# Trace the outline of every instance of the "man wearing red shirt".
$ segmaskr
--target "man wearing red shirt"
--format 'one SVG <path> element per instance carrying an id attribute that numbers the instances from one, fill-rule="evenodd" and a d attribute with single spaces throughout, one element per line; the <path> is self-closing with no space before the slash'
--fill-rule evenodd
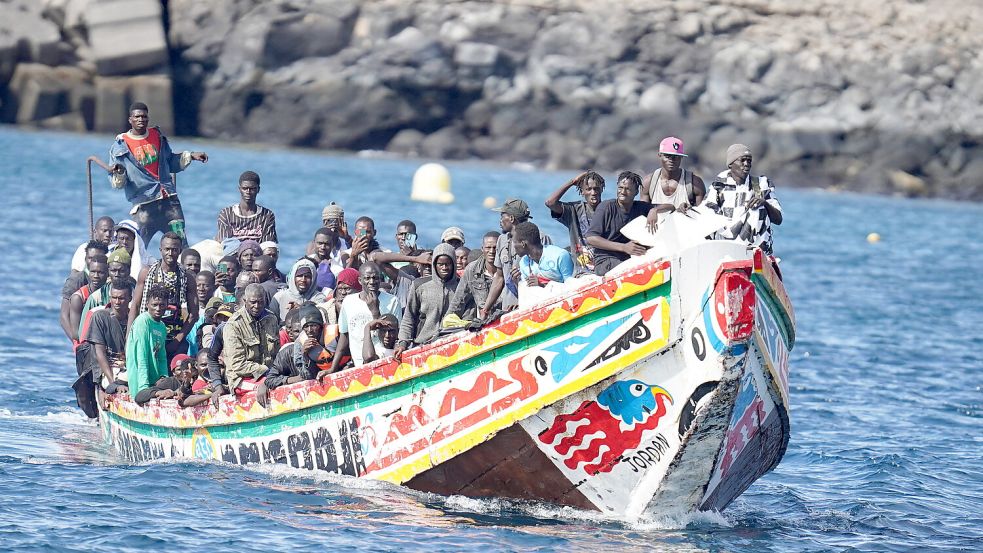
<path id="1" fill-rule="evenodd" d="M 124 189 L 127 198 L 133 205 L 130 213 L 138 224 L 140 236 L 146 246 L 157 233 L 176 232 L 187 247 L 184 217 L 174 181 L 170 174 L 182 171 L 194 160 L 208 162 L 207 153 L 186 151 L 179 154 L 172 153 L 167 140 L 158 127 L 148 128 L 149 112 L 146 104 L 138 102 L 130 106 L 128 122 L 131 128 L 125 133 L 119 134 L 110 149 L 111 166 L 110 181 L 114 188 Z"/>

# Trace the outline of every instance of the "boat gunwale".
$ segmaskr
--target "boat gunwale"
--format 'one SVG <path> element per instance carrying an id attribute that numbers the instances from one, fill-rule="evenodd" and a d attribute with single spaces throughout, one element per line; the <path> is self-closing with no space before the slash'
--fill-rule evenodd
<path id="1" fill-rule="evenodd" d="M 400 364 L 393 360 L 383 360 L 330 375 L 323 383 L 306 381 L 282 387 L 270 394 L 274 400 L 269 408 L 260 408 L 261 412 L 254 412 L 257 402 L 252 397 L 224 403 L 228 412 L 217 412 L 219 420 L 211 420 L 216 414 L 210 404 L 181 409 L 173 399 L 148 406 L 136 406 L 129 400 L 108 395 L 108 412 L 120 419 L 153 427 L 177 430 L 250 424 L 291 415 L 326 405 L 355 400 L 366 393 L 375 394 L 388 388 L 410 384 L 454 366 L 462 367 L 461 372 L 467 372 L 476 359 L 494 355 L 503 348 L 524 346 L 520 342 L 564 326 L 586 316 L 610 310 L 618 311 L 617 306 L 627 300 L 666 285 L 671 281 L 671 261 L 661 258 L 599 282 L 588 283 L 545 302 L 517 312 L 508 313 L 496 323 L 466 337 L 451 336 L 407 352 Z M 151 422 L 145 419 L 151 409 L 172 413 L 177 420 L 173 423 Z M 293 408 L 285 404 L 292 394 L 306 390 L 309 394 L 303 405 Z M 537 312 L 545 312 L 549 315 L 540 322 L 531 317 Z M 489 338 L 497 333 L 505 338 L 488 345 Z M 629 280 L 646 275 L 648 280 L 640 284 Z M 513 335 L 505 335 L 503 328 L 515 325 Z M 128 416 L 121 408 L 127 408 L 143 417 Z M 593 291 L 607 296 L 604 301 L 590 295 Z M 455 356 L 462 346 L 470 346 L 471 350 Z M 625 284 L 635 285 L 633 290 L 627 290 Z M 440 355 L 452 347 L 451 355 Z M 439 357 L 437 364 L 430 362 L 433 357 Z M 554 320 L 559 309 L 561 321 Z"/>

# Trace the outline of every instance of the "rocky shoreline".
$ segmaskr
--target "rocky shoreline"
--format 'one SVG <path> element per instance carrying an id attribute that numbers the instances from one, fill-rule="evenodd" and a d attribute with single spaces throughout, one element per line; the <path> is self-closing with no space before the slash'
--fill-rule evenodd
<path id="1" fill-rule="evenodd" d="M 706 176 L 722 169 L 724 148 L 734 141 L 746 142 L 756 153 L 756 167 L 782 182 L 901 195 L 983 200 L 983 15 L 970 4 L 947 0 L 871 3 L 836 0 L 725 0 L 720 2 L 608 0 L 445 1 L 353 0 L 0 0 L 0 121 L 76 131 L 118 132 L 124 128 L 126 104 L 138 98 L 151 105 L 154 120 L 169 132 L 228 140 L 350 150 L 373 149 L 420 157 L 521 161 L 551 168 L 654 169 L 658 141 L 668 133 L 684 137 L 696 168 Z"/>

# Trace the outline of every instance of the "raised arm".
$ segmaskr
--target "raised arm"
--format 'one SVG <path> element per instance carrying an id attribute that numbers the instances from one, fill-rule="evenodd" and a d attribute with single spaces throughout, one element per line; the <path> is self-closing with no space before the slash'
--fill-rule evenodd
<path id="1" fill-rule="evenodd" d="M 431 256 L 430 252 L 425 252 L 418 255 L 408 255 L 397 252 L 386 252 L 379 250 L 375 250 L 369 255 L 369 259 L 379 265 L 392 282 L 397 282 L 398 276 L 398 270 L 390 264 L 394 262 L 401 262 L 429 264 L 431 260 Z"/>
<path id="2" fill-rule="evenodd" d="M 330 371 L 323 371 L 318 374 L 318 379 L 321 379 L 328 374 L 336 372 L 342 367 L 340 362 L 343 357 L 350 355 L 350 344 L 348 332 L 339 333 L 338 341 Z"/>
<path id="3" fill-rule="evenodd" d="M 367 364 L 380 358 L 379 357 L 376 352 L 372 338 L 372 333 L 374 329 L 373 325 L 378 321 L 374 320 L 365 325 L 363 343 L 363 349 L 362 353 L 363 359 L 363 364 Z"/>
<path id="4" fill-rule="evenodd" d="M 546 199 L 545 204 L 555 216 L 561 215 L 563 211 L 561 203 L 562 196 L 572 187 L 579 184 L 581 180 L 585 177 L 586 172 L 583 172 L 569 180 L 558 188 Z"/>

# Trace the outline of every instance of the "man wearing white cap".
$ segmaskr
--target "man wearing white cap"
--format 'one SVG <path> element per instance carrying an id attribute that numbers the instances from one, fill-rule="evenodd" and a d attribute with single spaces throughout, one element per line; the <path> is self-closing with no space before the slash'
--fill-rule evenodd
<path id="1" fill-rule="evenodd" d="M 752 157 L 751 150 L 744 144 L 733 144 L 726 150 L 726 161 L 728 169 L 718 174 L 707 195 L 707 205 L 716 212 L 732 219 L 734 225 L 717 233 L 717 238 L 728 239 L 742 239 L 760 247 L 768 253 L 772 253 L 772 239 L 771 224 L 781 225 L 783 219 L 782 206 L 774 195 L 774 189 L 767 176 L 751 176 Z"/>
<path id="2" fill-rule="evenodd" d="M 703 180 L 691 171 L 682 168 L 682 160 L 687 157 L 682 139 L 675 137 L 667 137 L 661 141 L 659 151 L 661 167 L 643 181 L 640 200 L 654 204 L 661 211 L 685 211 L 690 207 L 699 205 L 703 202 L 706 188 Z"/>
<path id="3" fill-rule="evenodd" d="M 441 236 L 441 242 L 449 244 L 456 249 L 465 245 L 465 236 L 463 230 L 455 225 L 446 229 Z"/>

